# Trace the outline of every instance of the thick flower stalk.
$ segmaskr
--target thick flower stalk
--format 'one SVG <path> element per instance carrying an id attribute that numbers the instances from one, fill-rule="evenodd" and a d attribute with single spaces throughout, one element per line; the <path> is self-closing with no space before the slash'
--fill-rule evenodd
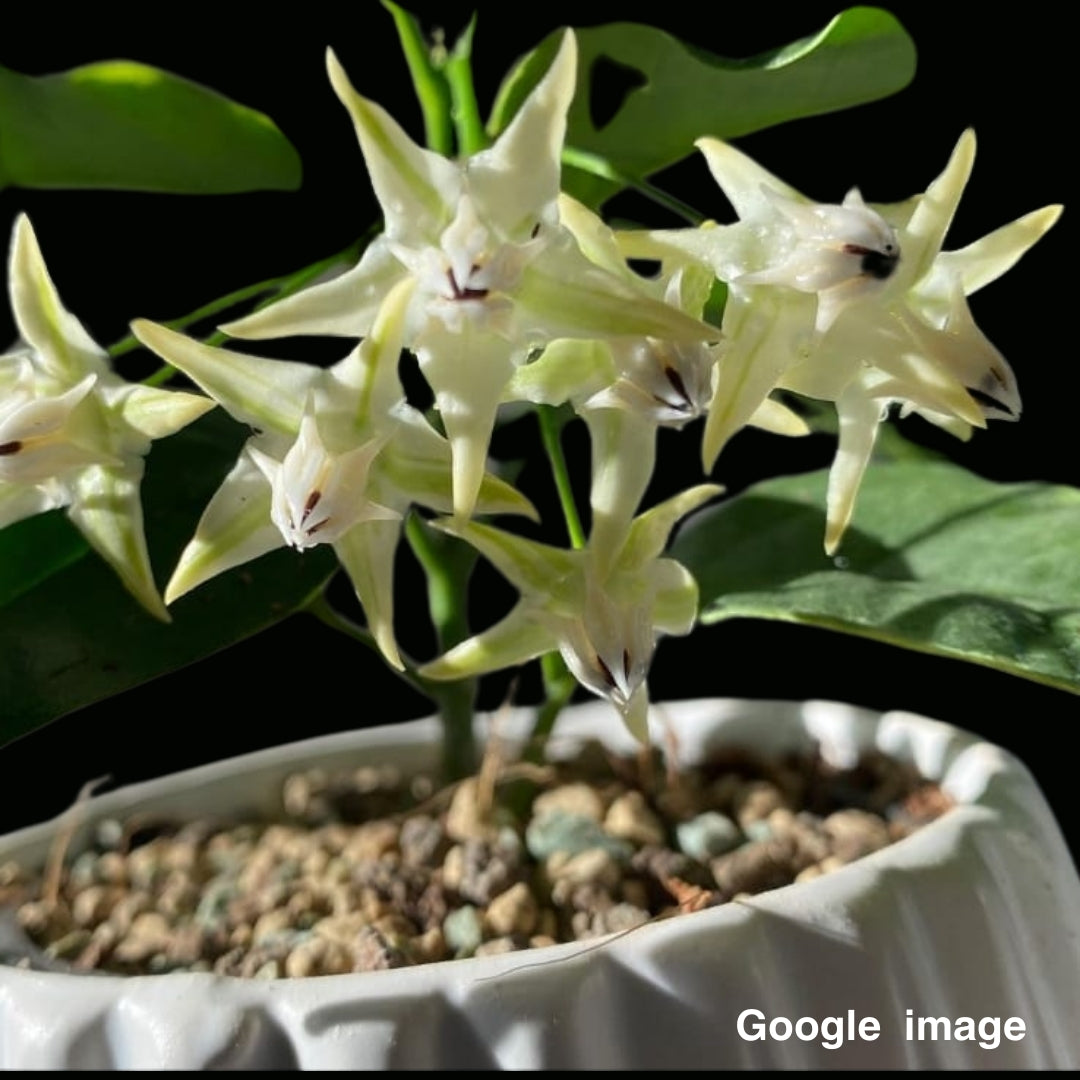
<path id="1" fill-rule="evenodd" d="M 976 140 L 970 130 L 962 135 L 944 171 L 922 194 L 897 205 L 866 204 L 854 189 L 840 205 L 815 204 L 730 146 L 712 138 L 698 141 L 714 177 L 740 216 L 737 225 L 620 235 L 622 253 L 706 264 L 730 286 L 723 326 L 726 339 L 703 441 L 703 460 L 709 469 L 728 439 L 741 428 L 775 388 L 836 402 L 841 439 L 829 482 L 825 550 L 834 552 L 851 517 L 858 486 L 870 457 L 879 425 L 892 405 L 917 413 L 961 437 L 993 418 L 1017 419 L 1021 407 L 1015 379 L 1006 361 L 975 325 L 965 298 L 1009 269 L 1056 220 L 1061 207 L 1046 206 L 957 251 L 942 251 L 944 240 L 971 171 Z"/>
<path id="2" fill-rule="evenodd" d="M 80 322 L 64 308 L 48 272 L 30 221 L 24 214 L 16 220 L 10 251 L 9 285 L 12 310 L 21 340 L 12 352 L 0 357 L 0 528 L 39 513 L 62 507 L 90 545 L 109 563 L 135 598 L 154 616 L 167 621 L 169 617 L 154 582 L 144 532 L 140 485 L 152 440 L 175 433 L 213 407 L 214 402 L 202 396 L 127 383 L 112 370 L 106 352 L 91 339 Z"/>
<path id="3" fill-rule="evenodd" d="M 658 638 L 664 634 L 685 635 L 695 626 L 699 590 L 691 574 L 677 561 L 661 555 L 678 520 L 720 492 L 714 485 L 698 485 L 634 518 L 611 565 L 599 564 L 591 545 L 573 552 L 529 540 L 478 522 L 443 521 L 441 527 L 474 545 L 521 592 L 521 600 L 499 623 L 453 648 L 421 669 L 420 674 L 433 679 L 462 678 L 518 665 L 558 649 L 571 672 L 586 689 L 609 700 L 617 708 L 632 733 L 643 742 L 647 740 L 648 695 L 646 678 Z"/>
<path id="4" fill-rule="evenodd" d="M 405 512 L 414 503 L 445 514 L 452 509 L 450 447 L 406 401 L 397 371 L 403 328 L 413 283 L 403 279 L 387 295 L 363 343 L 328 370 L 305 364 L 250 356 L 202 344 L 145 319 L 133 323 L 132 330 L 144 344 L 195 381 L 238 420 L 256 431 L 207 507 L 168 584 L 165 599 L 170 603 L 217 574 L 286 545 L 301 550 L 323 543 L 330 544 L 352 582 L 378 646 L 392 665 L 403 668 L 393 631 L 393 564 Z M 528 501 L 507 484 L 485 474 L 478 491 L 478 510 L 489 513 L 533 513 Z"/>
<path id="5" fill-rule="evenodd" d="M 674 342 L 706 341 L 716 331 L 644 292 L 634 279 L 602 269 L 587 258 L 559 217 L 560 155 L 575 81 L 576 42 L 568 30 L 551 67 L 492 146 L 459 162 L 418 146 L 381 107 L 356 93 L 332 52 L 327 59 L 332 85 L 353 119 L 367 168 L 384 216 L 385 229 L 350 272 L 224 327 L 233 336 L 260 338 L 312 333 L 364 338 L 384 297 L 402 280 L 414 283 L 403 326 L 402 343 L 416 354 L 435 399 L 453 454 L 455 515 L 466 518 L 474 508 L 497 410 L 515 371 L 538 348 L 560 338 L 607 339 L 645 334 Z"/>

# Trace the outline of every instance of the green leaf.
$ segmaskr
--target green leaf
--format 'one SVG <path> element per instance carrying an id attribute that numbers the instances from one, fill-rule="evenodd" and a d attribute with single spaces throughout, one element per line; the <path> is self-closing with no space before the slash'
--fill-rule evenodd
<path id="1" fill-rule="evenodd" d="M 191 194 L 230 193 L 264 189 L 298 189 L 302 170 L 297 152 L 268 117 L 187 80 L 152 67 L 125 59 L 89 64 L 63 73 L 34 77 L 0 68 L 0 186 L 122 189 Z"/>
<path id="2" fill-rule="evenodd" d="M 80 558 L 18 595 L 3 591 L 9 580 L 0 576 L 0 597 L 11 599 L 0 616 L 0 744 L 70 712 L 202 658 L 273 625 L 304 606 L 305 601 L 329 579 L 336 565 L 328 547 L 301 554 L 283 549 L 213 580 L 172 606 L 173 623 L 167 626 L 150 617 L 128 594 L 102 559 Z M 159 573 L 175 564 L 179 551 L 190 537 L 203 507 L 236 457 L 247 431 L 220 412 L 213 412 L 156 447 L 142 487 L 152 560 Z M 39 519 L 48 525 L 75 530 L 61 517 Z"/>
<path id="3" fill-rule="evenodd" d="M 997 484 L 943 462 L 909 462 L 871 467 L 862 485 L 855 517 L 838 557 L 829 560 L 823 552 L 825 471 L 767 481 L 689 521 L 671 551 L 699 580 L 703 623 L 738 617 L 771 618 L 835 629 L 926 652 L 960 658 L 1080 693 L 1080 490 L 1045 483 Z"/>
<path id="4" fill-rule="evenodd" d="M 569 113 L 568 148 L 602 158 L 616 175 L 637 182 L 693 153 L 695 140 L 705 134 L 729 140 L 794 119 L 816 115 L 880 99 L 904 88 L 915 74 L 915 46 L 895 16 L 879 8 L 854 7 L 837 16 L 820 32 L 751 59 L 728 60 L 685 44 L 656 28 L 628 22 L 578 30 L 580 55 L 578 89 Z M 493 135 L 502 130 L 551 62 L 561 34 L 555 33 L 520 61 L 501 86 L 488 127 Z M 598 126 L 592 122 L 594 67 L 598 83 L 604 66 L 625 69 L 636 86 L 630 90 L 613 117 Z M 626 184 L 566 165 L 563 188 L 594 209 Z"/>
<path id="5" fill-rule="evenodd" d="M 88 554 L 90 549 L 61 510 L 28 518 L 0 530 L 0 608 L 32 589 L 47 578 Z M 6 617 L 0 612 L 0 619 Z"/>

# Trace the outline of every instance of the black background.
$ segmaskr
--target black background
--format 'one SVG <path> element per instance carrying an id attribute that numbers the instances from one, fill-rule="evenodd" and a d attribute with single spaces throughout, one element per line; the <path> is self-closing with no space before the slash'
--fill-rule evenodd
<path id="1" fill-rule="evenodd" d="M 0 194 L 0 232 L 23 210 L 29 211 L 65 302 L 103 343 L 118 339 L 133 316 L 170 319 L 249 282 L 299 267 L 346 246 L 377 214 L 349 121 L 324 79 L 323 52 L 332 43 L 360 92 L 386 104 L 418 138 L 421 126 L 388 14 L 373 0 L 345 5 L 296 5 L 286 21 L 253 17 L 251 5 L 171 6 L 172 24 L 134 20 L 102 6 L 61 15 L 49 6 L 21 7 L 19 25 L 4 28 L 0 64 L 40 74 L 99 59 L 126 57 L 156 64 L 211 86 L 271 115 L 298 148 L 306 167 L 302 191 L 201 198 L 85 192 L 8 191 Z M 1073 130 L 1066 36 L 1039 4 L 1026 4 L 1010 23 L 988 21 L 983 5 L 897 3 L 891 7 L 915 37 L 921 60 L 913 86 L 886 101 L 781 127 L 743 140 L 742 146 L 798 189 L 824 201 L 838 201 L 853 182 L 874 202 L 896 201 L 923 190 L 941 168 L 963 127 L 974 125 L 980 139 L 975 171 L 946 246 L 955 248 L 1038 206 L 1073 199 L 1064 157 Z M 424 713 L 427 707 L 373 659 L 308 619 L 299 617 L 218 657 L 62 719 L 0 751 L 0 828 L 28 823 L 62 810 L 85 779 L 109 772 L 121 784 L 286 740 Z M 1074 799 L 1073 754 L 1063 747 L 1078 713 L 1076 697 L 985 669 L 814 629 L 738 620 L 660 645 L 650 681 L 654 698 L 711 695 L 841 699 L 878 708 L 905 708 L 957 723 L 1015 751 L 1036 773 L 1076 851 L 1080 830 Z M 1080 482 L 1074 436 L 1080 384 L 1074 340 L 1073 227 L 1069 214 L 1008 277 L 972 299 L 977 319 L 1017 372 L 1026 407 L 1020 424 L 994 424 L 966 445 L 947 443 L 951 455 L 990 479 Z M 485 110 L 509 63 L 552 28 L 635 17 L 725 56 L 747 56 L 811 32 L 838 10 L 831 4 L 774 5 L 665 3 L 645 12 L 612 3 L 415 4 L 426 25 L 460 31 L 474 5 L 481 11 L 476 40 L 478 94 Z M 823 436 L 794 443 L 744 432 L 725 452 L 714 477 L 734 490 L 771 473 L 822 467 L 830 461 L 834 444 Z M 692 159 L 659 181 L 708 213 L 727 212 L 700 159 Z M 512 596 L 487 574 L 476 622 L 482 624 Z M 421 605 L 402 559 L 400 622 Z M 496 676 L 485 685 L 484 704 L 498 704 L 507 680 Z M 671 470 L 694 458 L 667 441 Z M 12 337 L 6 309 L 0 312 L 0 342 Z M 925 427 L 912 426 L 910 435 L 932 441 Z"/>

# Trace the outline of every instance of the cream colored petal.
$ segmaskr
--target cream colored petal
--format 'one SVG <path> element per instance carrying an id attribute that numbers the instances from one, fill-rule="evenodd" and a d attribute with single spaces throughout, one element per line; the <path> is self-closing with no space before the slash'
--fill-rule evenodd
<path id="1" fill-rule="evenodd" d="M 697 583 L 692 574 L 674 559 L 659 559 L 650 570 L 650 577 L 655 593 L 653 605 L 653 623 L 658 630 L 666 635 L 685 636 L 695 627 L 698 612 L 699 594 Z"/>
<path id="2" fill-rule="evenodd" d="M 184 335 L 148 320 L 137 319 L 130 326 L 136 338 L 163 359 L 187 375 L 236 419 L 259 430 L 269 429 L 290 436 L 297 435 L 307 395 L 322 371 L 314 366 L 275 359 L 260 358 L 202 344 Z"/>
<path id="3" fill-rule="evenodd" d="M 230 336 L 247 339 L 263 339 L 305 335 L 320 335 L 359 338 L 369 333 L 384 297 L 408 273 L 388 248 L 386 238 L 381 236 L 368 246 L 357 265 L 328 281 L 322 282 L 237 320 L 225 324 L 220 328 Z"/>
<path id="4" fill-rule="evenodd" d="M 441 520 L 433 523 L 437 527 L 470 543 L 523 593 L 538 594 L 550 599 L 558 592 L 560 583 L 570 579 L 581 566 L 581 554 L 534 541 L 476 521 Z"/>
<path id="5" fill-rule="evenodd" d="M 558 640 L 549 628 L 536 618 L 534 610 L 527 602 L 521 602 L 497 624 L 485 631 L 468 639 L 419 669 L 421 677 L 441 680 L 471 677 L 510 667 L 516 667 L 558 648 Z"/>
<path id="6" fill-rule="evenodd" d="M 799 358 L 793 343 L 804 325 L 799 319 L 795 301 L 811 301 L 804 294 L 790 294 L 794 299 L 763 295 L 760 287 L 751 301 L 733 289 L 729 295 L 724 322 L 724 332 L 727 344 L 716 366 L 716 381 L 703 435 L 702 458 L 705 470 L 710 471 L 727 441 L 753 418 L 787 371 Z"/>
<path id="7" fill-rule="evenodd" d="M 405 503 L 415 502 L 441 513 L 451 513 L 453 509 L 451 458 L 450 446 L 416 410 L 406 407 L 397 412 L 399 420 L 389 444 L 378 460 L 377 469 L 379 477 L 389 482 L 401 496 Z M 519 514 L 538 521 L 537 512 L 528 499 L 509 484 L 488 472 L 481 481 L 475 512 L 485 514 Z"/>
<path id="8" fill-rule="evenodd" d="M 795 189 L 770 173 L 751 158 L 730 144 L 715 138 L 706 137 L 698 140 L 695 144 L 705 157 L 711 173 L 742 220 L 773 216 L 774 212 L 765 191 L 771 191 L 795 202 L 807 202 L 806 198 Z"/>
<path id="9" fill-rule="evenodd" d="M 37 239 L 27 216 L 21 213 L 15 223 L 9 261 L 9 285 L 13 313 L 21 338 L 36 350 L 39 359 L 53 376 L 70 383 L 90 372 L 100 373 L 108 369 L 106 354 L 90 337 L 79 321 L 64 308 L 44 262 Z"/>
<path id="10" fill-rule="evenodd" d="M 680 520 L 723 492 L 724 488 L 714 484 L 701 484 L 687 489 L 649 509 L 634 520 L 630 529 L 619 562 L 619 573 L 633 574 L 646 567 L 661 554 L 666 547 L 672 532 Z"/>
<path id="11" fill-rule="evenodd" d="M 898 276 L 903 275 L 904 280 L 917 281 L 929 271 L 942 246 L 971 173 L 975 154 L 976 142 L 973 130 L 968 128 L 961 135 L 944 170 L 929 186 L 924 194 L 919 198 L 901 239 L 902 253 Z"/>
<path id="12" fill-rule="evenodd" d="M 217 402 L 211 398 L 183 392 L 135 385 L 123 397 L 121 411 L 124 421 L 150 439 L 157 439 L 174 434 L 216 406 Z"/>
<path id="13" fill-rule="evenodd" d="M 486 470 L 488 449 L 500 401 L 514 370 L 513 352 L 510 343 L 491 334 L 476 333 L 467 324 L 459 334 L 441 333 L 426 340 L 417 350 L 421 369 L 435 395 L 435 400 L 452 452 L 454 514 L 464 519 L 472 514 Z"/>
<path id="14" fill-rule="evenodd" d="M 839 429 L 839 444 L 829 475 L 827 494 L 827 520 L 824 546 L 826 554 L 831 556 L 835 553 L 851 519 L 859 486 L 871 457 L 883 411 L 881 402 L 867 396 L 860 386 L 852 385 L 837 402 Z"/>
<path id="15" fill-rule="evenodd" d="M 141 458 L 121 467 L 91 466 L 80 471 L 72 483 L 72 499 L 68 515 L 87 541 L 116 572 L 127 589 L 150 614 L 165 622 L 171 621 L 153 578 L 144 530 L 140 491 L 143 463 Z"/>
<path id="16" fill-rule="evenodd" d="M 508 126 L 489 149 L 479 152 L 466 161 L 464 167 L 470 192 L 484 206 L 486 219 L 498 229 L 504 239 L 521 241 L 528 237 L 537 223 L 555 224 L 555 201 L 559 194 L 562 144 L 565 136 L 567 111 L 574 93 L 577 59 L 576 39 L 572 30 L 566 30 L 558 51 L 548 71 L 528 96 Z"/>
<path id="17" fill-rule="evenodd" d="M 549 344 L 538 358 L 515 369 L 504 393 L 503 402 L 526 401 L 536 404 L 555 405 L 592 396 L 611 384 L 616 379 L 617 374 L 610 349 L 605 342 L 576 339 L 559 339 Z"/>
<path id="18" fill-rule="evenodd" d="M 593 263 L 617 277 L 621 277 L 632 284 L 639 284 L 638 278 L 630 268 L 620 250 L 616 236 L 600 216 L 572 197 L 564 193 L 559 196 L 558 204 L 560 221 L 573 235 L 584 255 Z"/>
<path id="19" fill-rule="evenodd" d="M 285 541 L 271 519 L 271 487 L 252 458 L 245 451 L 240 457 L 208 504 L 199 522 L 194 536 L 186 546 L 166 588 L 165 601 L 170 604 L 188 592 L 217 575 L 283 546 Z"/>
<path id="20" fill-rule="evenodd" d="M 649 336 L 679 342 L 711 341 L 718 337 L 717 329 L 689 316 L 590 262 L 572 242 L 558 242 L 549 246 L 524 268 L 519 287 L 515 294 L 515 313 L 521 330 L 539 340 L 549 341 L 558 338 L 604 338 L 622 336 Z"/>
<path id="21" fill-rule="evenodd" d="M 404 665 L 399 653 L 394 634 L 393 574 L 395 553 L 401 532 L 401 520 L 372 520 L 357 525 L 334 543 L 334 549 L 349 577 L 364 611 L 370 630 L 387 662 L 398 670 L 403 670 Z"/>
<path id="22" fill-rule="evenodd" d="M 590 494 L 592 521 L 589 537 L 589 549 L 599 572 L 603 577 L 617 558 L 626 541 L 631 522 L 652 476 L 656 457 L 656 427 L 651 423 L 626 409 L 586 409 L 584 416 L 590 432 L 592 475 Z"/>
<path id="23" fill-rule="evenodd" d="M 0 482 L 0 529 L 32 516 L 67 505 L 70 497 L 67 488 L 59 484 L 37 485 L 30 485 Z"/>
<path id="24" fill-rule="evenodd" d="M 1003 275 L 1056 223 L 1063 209 L 1060 205 L 1052 205 L 1030 213 L 992 232 L 961 249 L 941 253 L 927 278 L 919 284 L 917 291 L 919 310 L 931 321 L 943 326 L 951 305 L 951 283 L 958 278 L 965 294 L 970 295 Z"/>
<path id="25" fill-rule="evenodd" d="M 331 84 L 352 118 L 375 194 L 383 211 L 387 236 L 393 240 L 411 243 L 434 240 L 449 222 L 462 190 L 462 172 L 457 164 L 416 144 L 385 109 L 356 92 L 333 51 L 328 48 L 326 60 Z"/>
<path id="26" fill-rule="evenodd" d="M 750 425 L 771 433 L 791 437 L 801 437 L 809 434 L 811 429 L 805 420 L 791 409 L 773 398 L 766 398 L 746 422 Z"/>

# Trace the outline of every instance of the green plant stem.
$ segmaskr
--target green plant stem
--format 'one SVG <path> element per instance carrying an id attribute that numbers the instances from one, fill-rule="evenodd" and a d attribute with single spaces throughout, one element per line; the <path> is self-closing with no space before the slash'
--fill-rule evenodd
<path id="1" fill-rule="evenodd" d="M 562 422 L 555 407 L 539 404 L 537 411 L 543 446 L 548 457 L 572 547 L 580 551 L 585 545 L 585 535 L 574 499 L 567 466 L 561 443 Z"/>
<path id="2" fill-rule="evenodd" d="M 331 629 L 343 634 L 382 657 L 382 653 L 374 637 L 369 630 L 334 608 L 327 598 L 325 588 L 317 591 L 301 610 Z M 425 678 L 418 673 L 418 666 L 414 660 L 403 655 L 404 668 L 400 670 L 388 664 L 388 668 L 409 687 L 433 701 L 440 707 L 447 690 L 452 684 L 439 682 Z"/>
<path id="3" fill-rule="evenodd" d="M 425 574 L 427 583 L 429 612 L 436 633 L 438 650 L 442 653 L 465 639 L 469 633 L 467 614 L 467 585 L 476 554 L 457 541 L 433 532 L 414 512 L 406 518 L 405 535 Z M 476 765 L 476 747 L 473 727 L 477 685 L 476 679 L 461 679 L 440 684 L 437 699 L 444 728 L 443 753 L 443 771 L 446 779 L 452 781 L 473 772 Z"/>
<path id="4" fill-rule="evenodd" d="M 453 155 L 454 130 L 451 121 L 451 99 L 446 80 L 433 60 L 430 48 L 415 17 L 390 0 L 383 0 L 383 5 L 392 15 L 423 117 L 426 144 L 429 149 L 446 156 Z"/>
<path id="5" fill-rule="evenodd" d="M 163 324 L 171 329 L 182 330 L 193 324 L 263 293 L 272 292 L 252 310 L 258 310 L 297 292 L 339 263 L 350 264 L 356 260 L 380 226 L 376 224 L 367 230 L 362 237 L 345 249 L 296 271 L 244 287 L 208 303 L 186 315 Z M 133 335 L 129 335 L 108 348 L 108 354 L 115 359 L 142 345 Z M 166 364 L 141 381 L 144 385 L 159 386 L 167 382 L 176 369 Z M 228 340 L 228 336 L 218 329 L 201 340 L 207 345 L 218 346 Z"/>
<path id="6" fill-rule="evenodd" d="M 490 144 L 481 116 L 475 92 L 471 63 L 472 43 L 476 25 L 475 13 L 448 57 L 443 70 L 450 94 L 451 104 L 451 114 L 457 138 L 458 153 L 462 157 L 468 157 L 484 149 Z"/>
<path id="7" fill-rule="evenodd" d="M 563 164 L 617 183 L 622 186 L 631 188 L 650 200 L 677 215 L 695 227 L 700 225 L 707 218 L 692 206 L 646 181 L 634 178 L 619 171 L 611 163 L 601 156 L 567 146 L 563 148 L 561 157 Z"/>

